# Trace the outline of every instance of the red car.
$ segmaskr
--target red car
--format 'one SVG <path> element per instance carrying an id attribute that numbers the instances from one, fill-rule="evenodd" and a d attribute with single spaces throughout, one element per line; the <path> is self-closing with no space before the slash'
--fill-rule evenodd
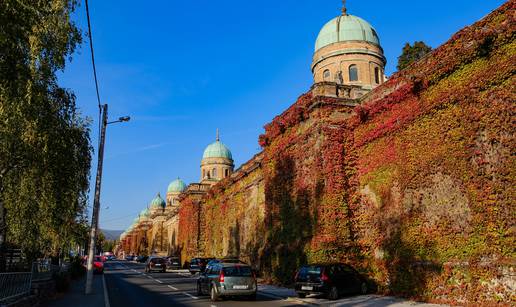
<path id="1" fill-rule="evenodd" d="M 93 267 L 94 273 L 102 274 L 104 270 L 104 262 L 101 256 L 94 256 Z M 86 256 L 85 256 L 83 261 L 83 265 L 86 269 L 87 267 L 87 261 L 88 257 Z"/>
<path id="2" fill-rule="evenodd" d="M 102 274 L 104 270 L 104 262 L 105 262 L 102 258 L 104 257 L 99 256 L 95 256 L 94 258 L 93 265 L 94 273 Z"/>

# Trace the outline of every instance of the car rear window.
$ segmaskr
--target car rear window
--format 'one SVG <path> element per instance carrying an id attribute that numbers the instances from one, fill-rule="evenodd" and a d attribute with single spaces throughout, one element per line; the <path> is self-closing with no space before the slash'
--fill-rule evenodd
<path id="1" fill-rule="evenodd" d="M 154 258 L 150 260 L 152 263 L 160 263 L 164 262 L 164 259 L 162 258 Z"/>
<path id="2" fill-rule="evenodd" d="M 299 276 L 301 277 L 312 276 L 318 276 L 320 275 L 322 271 L 322 267 L 320 266 L 302 266 L 299 272 Z"/>
<path id="3" fill-rule="evenodd" d="M 234 267 L 229 267 L 223 268 L 224 276 L 232 276 L 247 277 L 251 277 L 252 275 L 252 271 L 250 267 L 242 266 L 236 266 Z"/>
<path id="4" fill-rule="evenodd" d="M 94 257 L 94 261 L 101 262 L 102 260 L 102 258 L 100 257 Z"/>

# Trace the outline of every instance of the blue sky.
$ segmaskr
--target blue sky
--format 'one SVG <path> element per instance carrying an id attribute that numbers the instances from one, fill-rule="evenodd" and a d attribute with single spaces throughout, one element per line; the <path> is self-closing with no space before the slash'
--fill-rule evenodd
<path id="1" fill-rule="evenodd" d="M 327 21 L 340 14 L 340 0 L 183 1 L 174 0 L 138 1 L 111 1 L 89 0 L 101 100 L 108 105 L 111 120 L 127 114 L 133 118 L 129 123 L 109 125 L 107 133 L 102 191 L 101 229 L 125 229 L 142 209 L 160 192 L 164 196 L 168 183 L 178 177 L 189 183 L 198 181 L 200 176 L 200 161 L 204 148 L 215 139 L 216 128 L 220 128 L 222 141 L 231 149 L 237 167 L 260 151 L 257 140 L 263 126 L 293 103 L 297 97 L 308 90 L 312 82 L 310 64 L 318 31 Z M 404 43 L 422 40 L 434 48 L 445 42 L 458 30 L 478 20 L 505 2 L 500 0 L 370 1 L 348 0 L 348 13 L 359 16 L 370 22 L 377 30 L 388 61 L 387 76 L 394 72 L 398 56 Z M 82 115 L 92 118 L 92 142 L 97 145 L 97 106 L 87 39 L 60 76 L 61 84 L 75 92 Z M 85 7 L 82 3 L 74 17 L 79 26 L 86 32 Z M 96 168 L 96 145 L 90 186 L 93 193 Z"/>

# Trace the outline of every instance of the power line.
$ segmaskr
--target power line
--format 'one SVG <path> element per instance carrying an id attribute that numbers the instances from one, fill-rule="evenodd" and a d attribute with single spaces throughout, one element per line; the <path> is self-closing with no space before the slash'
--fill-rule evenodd
<path id="1" fill-rule="evenodd" d="M 96 89 L 96 94 L 98 103 L 99 111 L 101 106 L 99 90 L 98 81 L 97 77 L 95 61 L 94 52 L 93 42 L 92 35 L 90 18 L 88 2 L 88 0 L 85 0 L 86 11 L 88 27 L 88 31 L 89 41 L 91 53 L 92 62 L 94 77 Z"/>
<path id="2" fill-rule="evenodd" d="M 86 14 L 87 17 L 88 31 L 89 42 L 91 55 L 92 63 L 96 93 L 99 111 L 98 117 L 99 125 L 99 143 L 100 145 L 100 140 L 101 120 L 101 116 L 102 110 L 99 90 L 97 74 L 96 69 L 94 51 L 92 35 L 91 26 L 90 15 L 89 11 L 88 0 L 85 0 Z"/>

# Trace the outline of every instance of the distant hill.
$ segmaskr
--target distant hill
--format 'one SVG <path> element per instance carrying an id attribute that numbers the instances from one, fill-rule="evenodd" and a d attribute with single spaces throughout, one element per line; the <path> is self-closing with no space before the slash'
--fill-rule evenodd
<path id="1" fill-rule="evenodd" d="M 123 230 L 105 230 L 103 229 L 101 230 L 104 235 L 107 241 L 108 240 L 118 240 L 123 232 Z"/>

